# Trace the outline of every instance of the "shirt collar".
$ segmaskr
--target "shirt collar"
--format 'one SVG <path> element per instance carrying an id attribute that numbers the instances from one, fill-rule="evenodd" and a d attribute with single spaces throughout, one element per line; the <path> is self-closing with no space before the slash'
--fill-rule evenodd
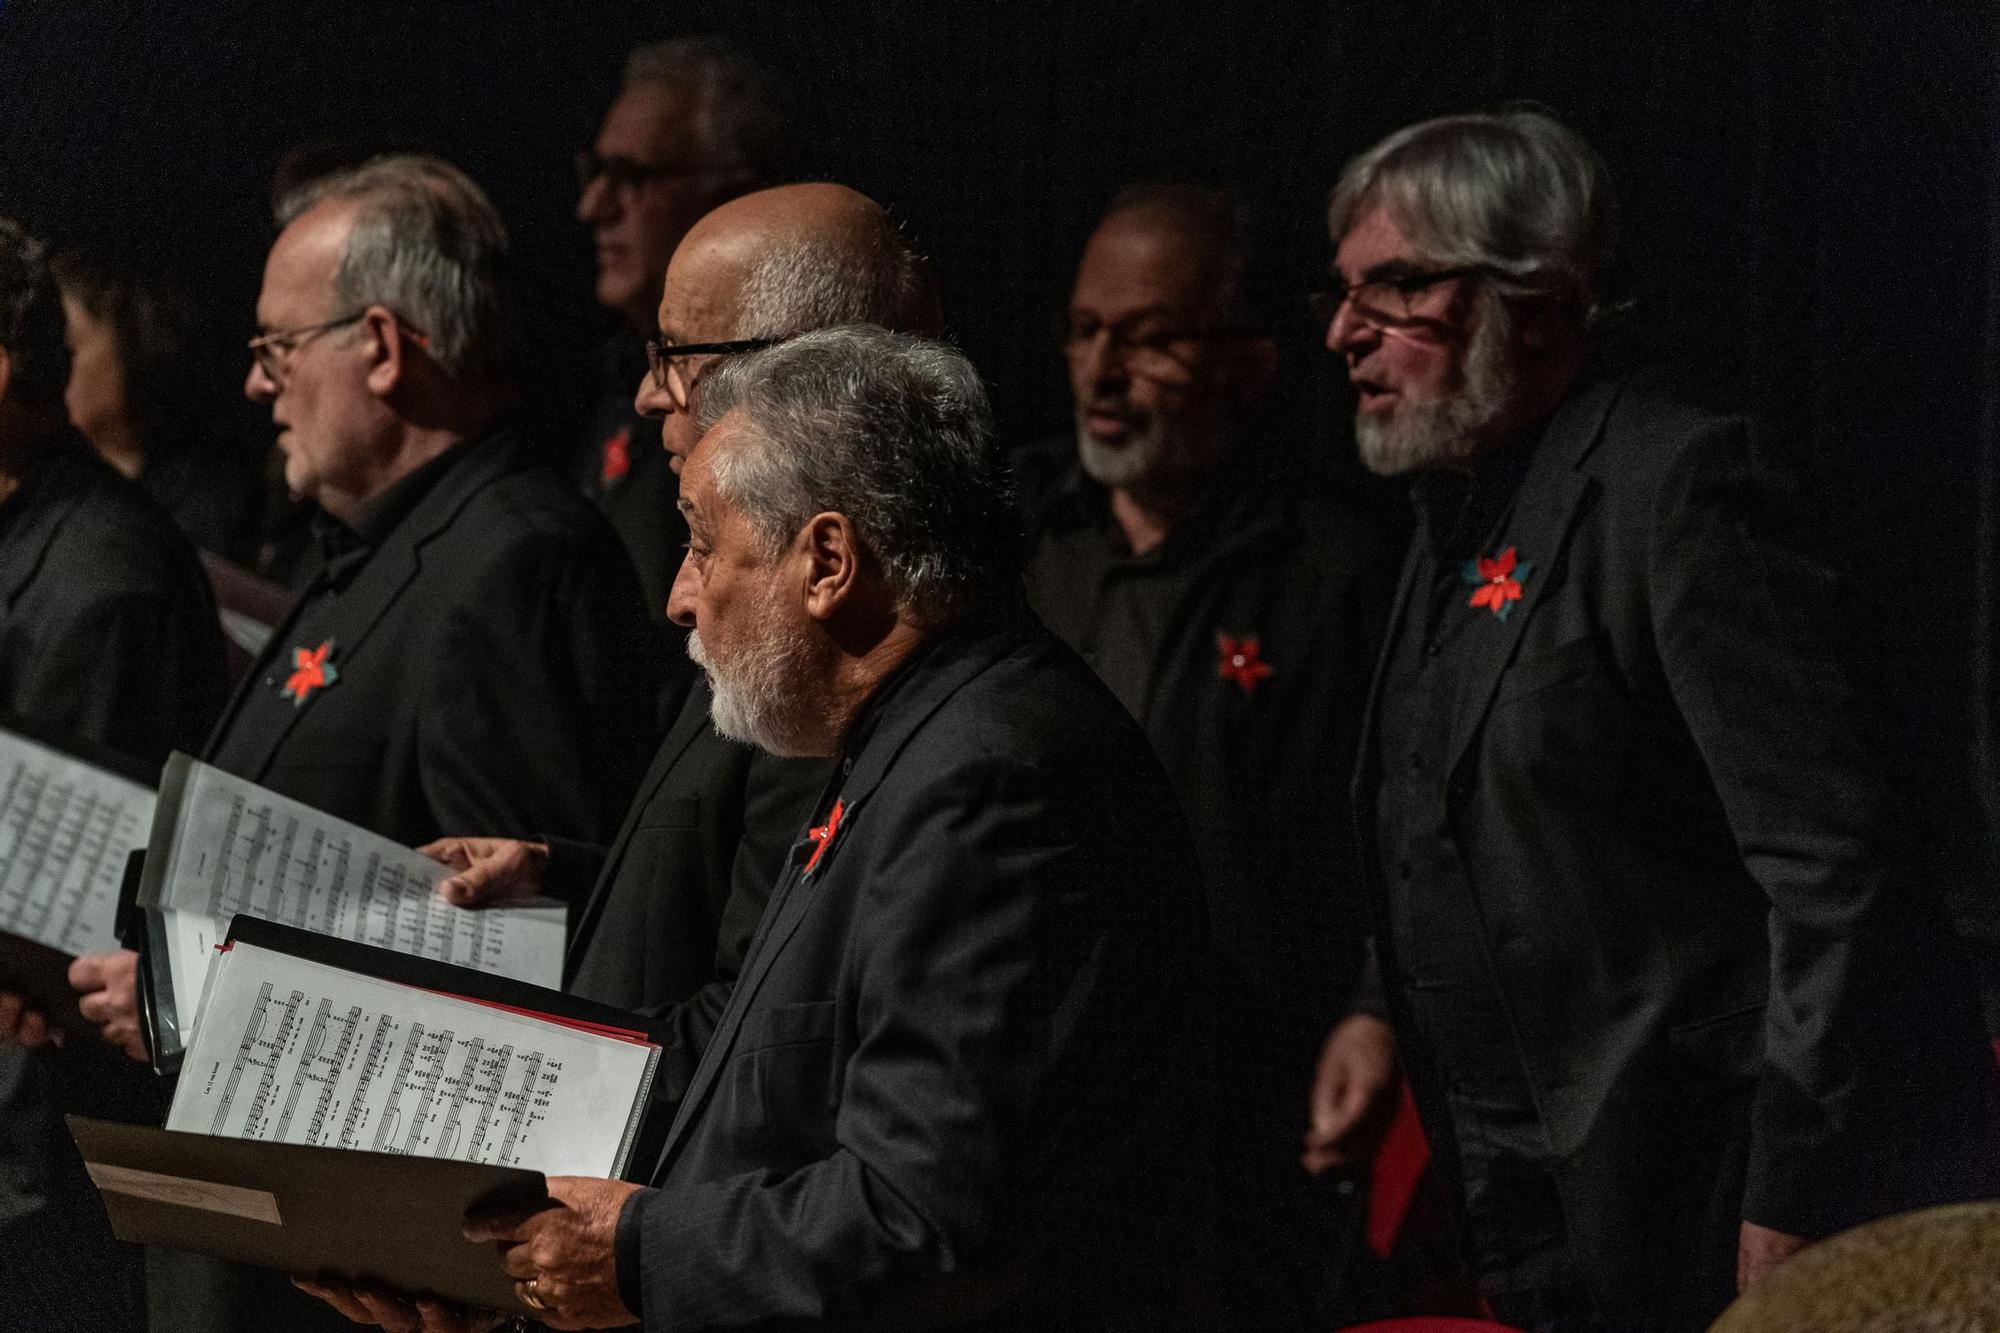
<path id="1" fill-rule="evenodd" d="M 319 510 L 311 520 L 321 556 L 324 578 L 336 586 L 343 584 L 364 564 L 368 555 L 378 548 L 471 447 L 470 439 L 456 443 L 397 480 L 363 505 L 348 523 Z"/>

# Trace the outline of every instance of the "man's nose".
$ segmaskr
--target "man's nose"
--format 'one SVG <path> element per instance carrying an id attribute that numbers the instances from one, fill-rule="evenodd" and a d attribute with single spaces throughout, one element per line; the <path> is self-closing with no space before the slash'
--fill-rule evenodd
<path id="1" fill-rule="evenodd" d="M 685 551 L 671 588 L 667 604 L 668 618 L 676 625 L 685 629 L 694 629 L 696 625 L 695 607 L 698 584 L 698 576 L 694 573 L 691 554 Z"/>
<path id="2" fill-rule="evenodd" d="M 634 395 L 634 409 L 637 414 L 647 419 L 662 420 L 677 409 L 672 396 L 666 388 L 656 383 L 654 375 L 649 371 L 642 376 Z"/>
<path id="3" fill-rule="evenodd" d="M 1350 355 L 1371 345 L 1380 332 L 1375 325 L 1357 315 L 1352 301 L 1343 301 L 1336 309 L 1327 330 L 1325 343 L 1329 350 L 1342 355 Z"/>
<path id="4" fill-rule="evenodd" d="M 271 402 L 277 394 L 277 385 L 265 371 L 260 360 L 253 356 L 242 388 L 246 398 L 253 402 L 264 404 Z"/>
<path id="5" fill-rule="evenodd" d="M 581 222 L 590 223 L 606 220 L 615 214 L 614 199 L 615 193 L 605 175 L 600 174 L 586 183 L 581 191 L 575 211 L 576 218 Z"/>

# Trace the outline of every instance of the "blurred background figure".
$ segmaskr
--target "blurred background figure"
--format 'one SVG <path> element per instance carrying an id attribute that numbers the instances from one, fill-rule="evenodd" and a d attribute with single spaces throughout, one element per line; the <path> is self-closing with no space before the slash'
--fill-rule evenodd
<path id="1" fill-rule="evenodd" d="M 73 366 L 65 399 L 71 421 L 105 462 L 142 486 L 199 548 L 239 561 L 250 557 L 256 497 L 256 465 L 234 428 L 238 414 L 217 407 L 225 397 L 215 358 L 216 336 L 193 293 L 172 273 L 122 247 L 69 247 L 55 261 Z"/>
<path id="2" fill-rule="evenodd" d="M 1222 1163 L 1232 1328 L 1318 1330 L 1370 1311 L 1357 1303 L 1358 1193 L 1353 1178 L 1311 1180 L 1299 1165 L 1299 1140 L 1314 1052 L 1327 1024 L 1351 1005 L 1367 928 L 1341 805 L 1392 572 L 1390 548 L 1370 526 L 1282 466 L 1271 409 L 1278 372 L 1278 290 L 1253 210 L 1232 190 L 1150 183 L 1122 190 L 1086 244 L 1060 331 L 1074 393 L 1074 434 L 1022 452 L 1016 462 L 1030 516 L 1029 599 L 1050 628 L 1083 656 L 1141 724 L 1172 779 L 1201 863 L 1211 935 L 1220 956 L 1226 1144 Z"/>
<path id="3" fill-rule="evenodd" d="M 596 267 L 595 300 L 616 318 L 617 326 L 606 342 L 602 396 L 573 460 L 572 475 L 611 521 L 634 560 L 651 614 L 661 620 L 686 533 L 675 504 L 677 485 L 661 446 L 659 424 L 634 412 L 631 387 L 647 372 L 643 343 L 656 332 L 655 316 L 668 263 L 687 230 L 714 206 L 789 175 L 797 160 L 791 95 L 782 75 L 725 38 L 685 38 L 640 47 L 627 58 L 621 91 L 607 112 L 593 144 L 577 155 L 577 218 L 590 228 Z"/>

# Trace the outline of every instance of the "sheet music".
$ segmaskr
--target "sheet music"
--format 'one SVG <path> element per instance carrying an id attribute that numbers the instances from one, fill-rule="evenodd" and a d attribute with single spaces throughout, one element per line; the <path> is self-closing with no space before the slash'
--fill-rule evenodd
<path id="1" fill-rule="evenodd" d="M 615 1176 L 624 1168 L 658 1047 L 355 973 L 238 941 L 216 959 L 202 1007 L 202 1022 L 187 1055 L 165 1128 L 225 1136 L 519 1166 L 552 1174 Z"/>
<path id="2" fill-rule="evenodd" d="M 149 788 L 13 733 L 0 730 L 0 929 L 75 955 L 115 948 L 114 924 L 119 890 L 129 851 L 145 846 L 157 799 Z"/>
<path id="3" fill-rule="evenodd" d="M 567 908 L 549 899 L 476 910 L 454 907 L 433 891 L 446 872 L 439 864 L 408 848 L 187 757 L 175 754 L 167 766 L 140 893 L 141 903 L 164 910 L 175 945 L 171 959 L 175 1009 L 184 1035 L 190 1031 L 213 947 L 237 913 L 556 988 L 560 985 Z"/>

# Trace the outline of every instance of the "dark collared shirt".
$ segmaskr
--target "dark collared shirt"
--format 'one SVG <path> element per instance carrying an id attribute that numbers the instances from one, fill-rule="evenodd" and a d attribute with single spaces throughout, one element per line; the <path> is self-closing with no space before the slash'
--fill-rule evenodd
<path id="1" fill-rule="evenodd" d="M 1419 476 L 1411 492 L 1417 518 L 1413 578 L 1384 678 L 1374 743 L 1381 781 L 1376 800 L 1376 848 L 1387 884 L 1395 974 L 1449 1106 L 1478 1270 L 1489 1290 L 1554 1291 L 1573 1285 L 1561 1211 L 1547 1166 L 1551 1154 L 1479 925 L 1480 903 L 1459 859 L 1448 815 L 1447 788 L 1456 747 L 1455 724 L 1470 713 L 1464 692 L 1488 653 L 1502 649 L 1501 622 L 1490 608 L 1471 606 L 1477 560 L 1506 550 L 1508 529 L 1531 454 L 1519 446 L 1483 458 L 1471 476 L 1440 471 Z"/>
<path id="2" fill-rule="evenodd" d="M 374 553 L 402 521 L 469 450 L 472 442 L 465 440 L 409 472 L 363 506 L 347 524 L 321 512 L 313 516 L 316 570 L 301 595 L 301 606 L 287 637 L 244 699 L 227 730 L 214 746 L 208 761 L 228 772 L 249 772 L 253 766 L 252 752 L 261 752 L 260 739 L 281 730 L 303 700 L 284 692 L 297 666 L 296 654 L 327 647 L 326 657 L 338 671 L 340 646 L 328 634 L 337 602 Z"/>

